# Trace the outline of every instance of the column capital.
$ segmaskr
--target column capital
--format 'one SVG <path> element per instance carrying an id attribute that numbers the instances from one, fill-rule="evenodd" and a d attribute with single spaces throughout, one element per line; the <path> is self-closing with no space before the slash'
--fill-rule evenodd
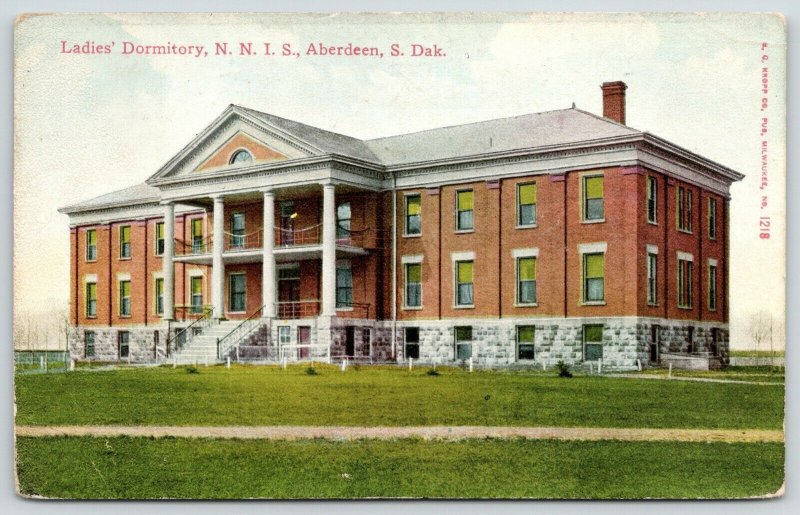
<path id="1" fill-rule="evenodd" d="M 274 196 L 275 194 L 275 192 L 273 188 L 265 187 L 266 188 L 262 188 L 259 190 L 264 196 L 271 195 L 269 196 Z"/>
<path id="2" fill-rule="evenodd" d="M 221 194 L 212 194 L 208 196 L 216 203 L 223 203 L 224 201 L 224 196 Z"/>
<path id="3" fill-rule="evenodd" d="M 167 200 L 162 200 L 158 203 L 162 206 L 168 207 L 169 206 L 173 206 L 175 205 L 175 201 Z"/>
<path id="4" fill-rule="evenodd" d="M 334 189 L 336 185 L 332 180 L 328 179 L 327 179 L 320 183 L 323 188 L 326 189 Z"/>

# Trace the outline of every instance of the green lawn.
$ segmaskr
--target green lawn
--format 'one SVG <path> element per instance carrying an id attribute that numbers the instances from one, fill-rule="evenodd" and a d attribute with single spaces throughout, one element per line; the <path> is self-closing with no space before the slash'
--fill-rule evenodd
<path id="1" fill-rule="evenodd" d="M 335 442 L 319 440 L 280 442 L 268 441 L 66 437 L 18 438 L 19 485 L 22 493 L 50 497 L 79 498 L 350 498 L 354 497 L 581 498 L 719 498 L 764 495 L 777 491 L 783 480 L 784 448 L 779 444 L 760 444 L 490 440 L 449 442 L 413 440 Z"/>
<path id="2" fill-rule="evenodd" d="M 767 350 L 730 350 L 730 357 L 774 357 L 784 357 L 784 351 L 780 350 L 771 351 Z"/>
<path id="3" fill-rule="evenodd" d="M 16 376 L 17 424 L 246 425 L 353 425 L 357 426 L 454 425 L 487 425 L 682 428 L 748 428 L 779 429 L 783 426 L 784 385 L 767 386 L 597 377 L 556 378 L 554 372 L 467 371 L 439 368 L 440 376 L 428 376 L 423 368 L 409 372 L 398 367 L 367 367 L 342 373 L 334 367 L 318 366 L 319 375 L 306 375 L 304 367 L 261 367 L 235 366 L 230 370 L 220 367 L 199 368 L 199 373 L 190 374 L 183 368 L 154 368 Z"/>
<path id="4" fill-rule="evenodd" d="M 767 366 L 758 366 L 750 367 L 732 366 L 722 370 L 697 371 L 683 370 L 672 370 L 672 377 L 688 377 L 757 382 L 785 383 L 785 372 L 783 367 L 779 368 Z M 644 370 L 641 374 L 646 375 L 668 376 L 668 371 L 661 368 Z"/>

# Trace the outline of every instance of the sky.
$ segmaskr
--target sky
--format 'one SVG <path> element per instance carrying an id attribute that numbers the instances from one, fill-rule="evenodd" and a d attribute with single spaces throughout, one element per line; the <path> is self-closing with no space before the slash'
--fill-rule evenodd
<path id="1" fill-rule="evenodd" d="M 69 219 L 56 208 L 142 182 L 152 175 L 232 102 L 364 139 L 572 106 L 602 115 L 601 82 L 619 80 L 627 82 L 627 125 L 656 135 L 747 175 L 731 188 L 731 345 L 746 347 L 748 320 L 754 312 L 768 311 L 782 327 L 785 305 L 785 33 L 782 18 L 768 15 L 712 14 L 549 14 L 433 15 L 269 15 L 247 14 L 195 15 L 86 15 L 32 16 L 18 22 L 15 33 L 14 274 L 15 313 L 40 312 L 67 305 L 69 296 Z M 124 41 L 140 45 L 203 45 L 209 57 L 122 55 Z M 350 43 L 382 49 L 384 58 L 304 55 L 309 44 L 342 45 Z M 238 55 L 239 42 L 250 42 L 261 55 L 265 41 L 278 55 L 286 42 L 301 56 Z M 388 56 L 392 43 L 409 53 L 411 44 L 442 48 L 441 57 Z M 111 54 L 64 53 L 72 45 L 95 47 L 114 43 Z M 767 140 L 768 186 L 761 190 L 762 140 Z M 759 222 L 764 215 L 771 221 L 769 240 L 760 237 Z M 215 43 L 227 42 L 233 55 L 214 55 Z M 768 67 L 768 93 L 762 93 L 762 67 Z M 766 135 L 761 135 L 763 115 L 768 118 Z"/>

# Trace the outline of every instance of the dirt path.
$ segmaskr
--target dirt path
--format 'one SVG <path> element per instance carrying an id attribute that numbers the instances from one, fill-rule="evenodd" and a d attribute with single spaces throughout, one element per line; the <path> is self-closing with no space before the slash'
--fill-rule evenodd
<path id="1" fill-rule="evenodd" d="M 15 426 L 16 435 L 37 437 L 50 436 L 83 436 L 106 437 L 125 436 L 146 437 L 217 438 L 288 440 L 319 438 L 334 440 L 421 438 L 428 440 L 458 440 L 470 438 L 480 438 L 566 440 L 674 441 L 687 442 L 784 442 L 784 434 L 781 430 L 735 429 L 665 429 L 631 428 L 503 427 L 471 426 L 375 427 L 356 427 L 338 426 L 326 427 L 304 426 Z"/>
<path id="2" fill-rule="evenodd" d="M 722 379 L 698 377 L 692 377 L 676 375 L 670 376 L 665 375 L 647 374 L 619 374 L 612 373 L 603 375 L 607 377 L 637 379 L 646 379 L 676 381 L 688 381 L 714 383 L 741 384 L 768 386 L 784 386 L 785 382 L 771 381 L 752 381 L 744 380 Z"/>

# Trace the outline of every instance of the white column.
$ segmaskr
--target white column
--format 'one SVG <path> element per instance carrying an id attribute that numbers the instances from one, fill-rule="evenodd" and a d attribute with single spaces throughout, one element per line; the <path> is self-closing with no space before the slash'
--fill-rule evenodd
<path id="1" fill-rule="evenodd" d="M 225 244 L 224 225 L 224 199 L 220 196 L 214 196 L 213 221 L 212 260 L 212 296 L 213 318 L 224 318 L 224 290 L 225 276 L 223 260 L 223 252 Z"/>
<path id="2" fill-rule="evenodd" d="M 321 316 L 331 317 L 336 315 L 336 222 L 335 189 L 334 184 L 323 184 L 323 212 L 322 235 L 322 295 Z"/>
<path id="3" fill-rule="evenodd" d="M 173 261 L 174 251 L 174 203 L 166 203 L 164 206 L 164 251 L 162 257 L 162 268 L 164 280 L 163 303 L 163 320 L 174 320 L 174 265 Z"/>
<path id="4" fill-rule="evenodd" d="M 275 293 L 276 277 L 276 271 L 274 251 L 274 239 L 275 205 L 274 193 L 270 190 L 263 190 L 264 197 L 263 212 L 263 257 L 262 280 L 262 301 L 264 306 L 262 314 L 263 318 L 273 318 L 276 316 Z"/>

